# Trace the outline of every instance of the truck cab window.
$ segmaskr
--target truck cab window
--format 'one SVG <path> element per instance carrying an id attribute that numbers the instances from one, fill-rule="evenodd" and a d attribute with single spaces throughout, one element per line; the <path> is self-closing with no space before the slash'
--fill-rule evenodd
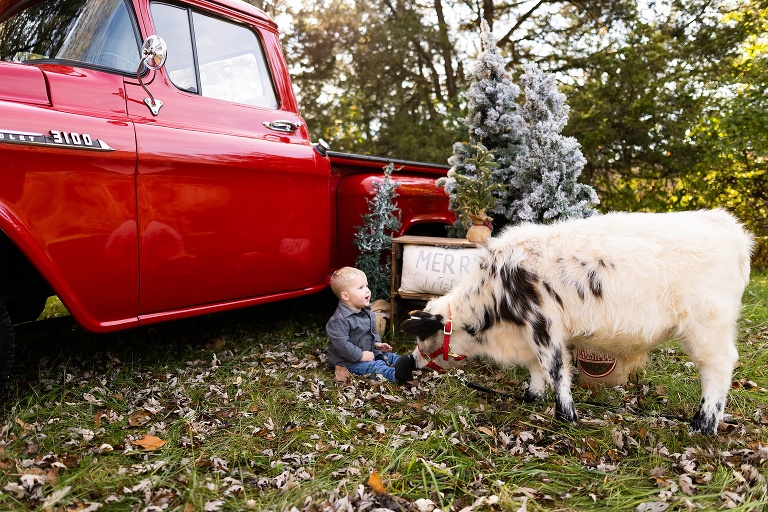
<path id="1" fill-rule="evenodd" d="M 199 89 L 195 69 L 194 57 L 188 9 L 166 4 L 152 3 L 151 10 L 156 32 L 164 39 L 169 49 L 168 56 L 165 67 L 173 84 L 178 88 L 188 92 L 198 93 Z"/>
<path id="2" fill-rule="evenodd" d="M 161 3 L 151 3 L 151 9 L 156 31 L 166 42 L 169 48 L 166 68 L 174 85 L 183 90 L 222 100 L 274 109 L 279 106 L 259 37 L 247 27 L 183 8 Z"/>
<path id="3" fill-rule="evenodd" d="M 52 0 L 31 3 L 26 9 L 17 12 L 0 23 L 0 60 L 16 62 L 38 60 L 72 61 L 127 73 L 135 73 L 139 58 L 139 44 L 131 15 L 123 0 Z"/>

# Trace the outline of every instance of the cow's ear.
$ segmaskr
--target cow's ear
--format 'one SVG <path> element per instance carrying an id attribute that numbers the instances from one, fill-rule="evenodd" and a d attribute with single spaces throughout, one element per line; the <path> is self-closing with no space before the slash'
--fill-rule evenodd
<path id="1" fill-rule="evenodd" d="M 440 315 L 435 315 L 422 311 L 413 311 L 409 313 L 409 318 L 403 321 L 400 325 L 401 329 L 407 333 L 413 335 L 422 340 L 428 338 L 443 328 L 443 317 Z"/>

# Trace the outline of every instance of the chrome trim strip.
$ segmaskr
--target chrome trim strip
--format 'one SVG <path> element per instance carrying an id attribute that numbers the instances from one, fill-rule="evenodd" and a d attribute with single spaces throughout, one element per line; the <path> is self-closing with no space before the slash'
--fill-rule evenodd
<path id="1" fill-rule="evenodd" d="M 52 130 L 46 135 L 41 133 L 25 132 L 13 130 L 8 130 L 0 128 L 0 143 L 52 147 L 57 147 L 93 151 L 112 151 L 116 150 L 100 139 L 94 139 L 88 134 L 82 134 L 75 132 L 68 132 Z"/>

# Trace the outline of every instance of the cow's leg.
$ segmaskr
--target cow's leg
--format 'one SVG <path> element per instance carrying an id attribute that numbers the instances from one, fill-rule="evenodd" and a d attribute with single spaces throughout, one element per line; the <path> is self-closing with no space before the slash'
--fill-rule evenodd
<path id="1" fill-rule="evenodd" d="M 549 352 L 549 357 L 543 360 L 542 365 L 543 369 L 551 377 L 555 400 L 555 406 L 556 418 L 563 421 L 578 422 L 578 416 L 572 396 L 571 391 L 571 379 L 570 370 L 568 362 L 564 360 L 565 355 L 561 346 L 557 345 Z"/>
<path id="2" fill-rule="evenodd" d="M 537 317 L 536 321 L 532 322 L 532 346 L 545 376 L 551 383 L 555 398 L 555 410 L 557 419 L 577 423 L 578 417 L 571 392 L 570 358 L 566 352 L 562 335 L 554 329 L 549 321 L 545 321 L 543 317 Z"/>
<path id="3" fill-rule="evenodd" d="M 735 327 L 729 326 L 714 330 L 710 330 L 706 333 L 706 337 L 688 335 L 684 341 L 684 347 L 697 366 L 700 374 L 702 395 L 699 407 L 693 418 L 691 425 L 692 430 L 707 435 L 715 435 L 717 430 L 718 422 L 722 419 L 727 396 L 731 383 L 733 369 L 738 358 L 738 353 L 735 347 Z"/>
<path id="4" fill-rule="evenodd" d="M 530 382 L 525 394 L 525 400 L 530 402 L 543 401 L 546 389 L 546 380 L 544 372 L 537 360 L 533 359 L 527 366 L 530 373 Z"/>

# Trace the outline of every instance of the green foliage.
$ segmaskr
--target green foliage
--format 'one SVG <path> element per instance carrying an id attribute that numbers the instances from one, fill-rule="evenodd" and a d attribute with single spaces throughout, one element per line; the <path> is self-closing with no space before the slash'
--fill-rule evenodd
<path id="1" fill-rule="evenodd" d="M 494 161 L 493 152 L 486 149 L 481 143 L 472 147 L 472 156 L 468 156 L 464 161 L 465 166 L 474 170 L 474 174 L 463 174 L 456 171 L 456 165 L 449 171 L 447 177 L 438 179 L 437 186 L 446 187 L 451 181 L 452 199 L 456 205 L 455 210 L 459 216 L 462 223 L 467 226 L 474 222 L 470 217 L 477 217 L 481 222 L 488 218 L 486 213 L 495 210 L 500 202 L 499 195 L 506 190 L 507 184 L 496 182 L 493 172 L 499 165 Z"/>
<path id="2" fill-rule="evenodd" d="M 742 46 L 742 52 L 722 78 L 723 87 L 722 98 L 708 105 L 696 126 L 691 130 L 690 139 L 696 147 L 707 148 L 692 171 L 681 177 L 672 196 L 674 201 L 688 208 L 698 208 L 710 205 L 720 205 L 729 209 L 757 235 L 757 246 L 753 261 L 754 266 L 768 268 L 768 132 L 765 128 L 768 124 L 765 92 L 768 88 L 768 38 L 764 37 L 768 29 L 768 3 L 761 12 L 747 10 L 734 13 L 727 18 L 729 22 L 749 27 L 751 34 Z"/>
<path id="3" fill-rule="evenodd" d="M 656 209 L 667 205 L 666 189 L 659 181 L 678 179 L 718 152 L 720 148 L 698 142 L 690 137 L 707 112 L 727 112 L 729 76 L 741 58 L 741 47 L 748 35 L 746 20 L 725 20 L 728 6 L 717 4 L 707 11 L 697 0 L 672 4 L 670 11 L 649 19 L 638 12 L 628 14 L 622 23 L 622 34 L 603 51 L 574 57 L 571 65 L 578 65 L 584 73 L 579 85 L 569 89 L 572 116 L 568 131 L 580 140 L 588 163 L 585 172 L 599 189 L 608 209 Z M 633 199 L 632 190 L 621 190 L 630 181 L 646 191 L 639 199 Z"/>
<path id="4" fill-rule="evenodd" d="M 46 300 L 46 304 L 44 309 L 42 313 L 40 314 L 39 319 L 42 320 L 61 317 L 69 315 L 69 312 L 57 296 L 51 296 Z"/>
<path id="5" fill-rule="evenodd" d="M 458 129 L 454 70 L 446 74 L 440 65 L 454 48 L 443 23 L 424 23 L 420 6 L 413 0 L 391 4 L 337 0 L 314 0 L 295 4 L 292 14 L 293 27 L 286 31 L 289 62 L 301 105 L 313 138 L 321 137 L 330 142 L 334 150 L 440 163 L 445 163 Z"/>
<path id="6" fill-rule="evenodd" d="M 397 196 L 396 189 L 400 184 L 390 178 L 395 166 L 391 163 L 384 168 L 384 181 L 374 183 L 375 193 L 372 200 L 366 199 L 369 207 L 369 213 L 363 215 L 363 224 L 359 226 L 356 231 L 355 246 L 360 250 L 360 254 L 356 261 L 356 267 L 367 274 L 369 287 L 374 299 L 389 300 L 391 291 L 391 250 L 393 234 L 401 228 L 400 211 L 395 202 Z"/>

